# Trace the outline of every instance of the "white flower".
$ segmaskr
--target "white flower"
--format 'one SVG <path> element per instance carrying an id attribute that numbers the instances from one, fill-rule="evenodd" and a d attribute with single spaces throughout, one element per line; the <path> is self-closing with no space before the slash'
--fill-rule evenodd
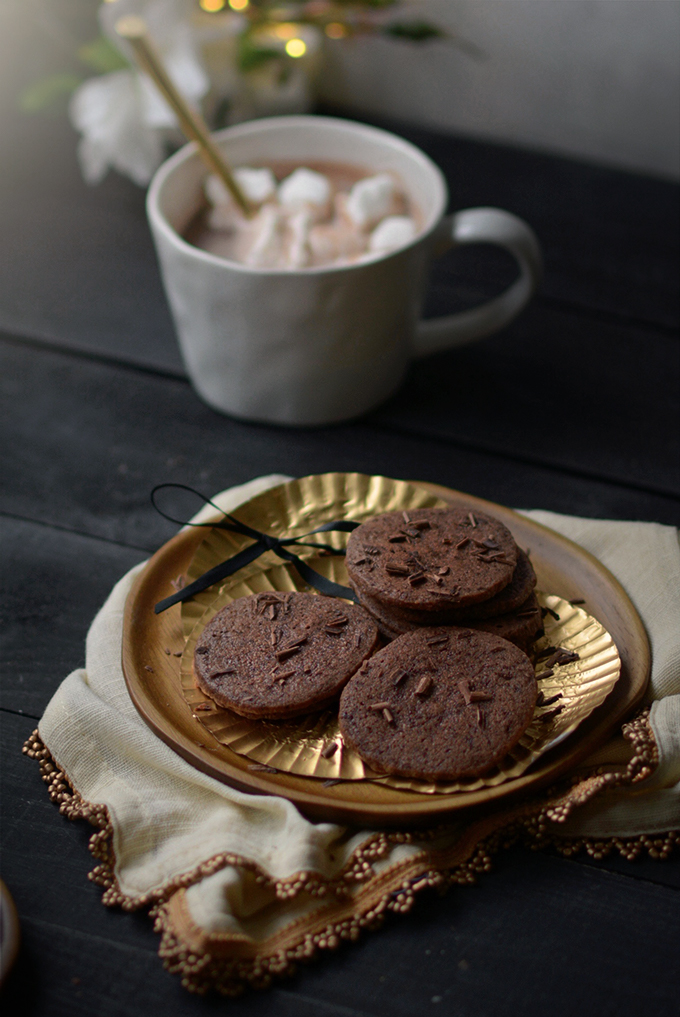
<path id="1" fill-rule="evenodd" d="M 282 56 L 241 75 L 238 70 L 238 38 L 248 25 L 243 16 L 227 11 L 216 17 L 206 17 L 197 11 L 195 0 L 109 0 L 101 5 L 99 15 L 102 31 L 130 62 L 130 68 L 87 80 L 76 90 L 71 101 L 69 117 L 81 136 L 78 152 L 82 171 L 88 183 L 99 183 L 111 167 L 144 186 L 163 160 L 167 140 L 177 137 L 177 121 L 172 111 L 147 75 L 137 69 L 130 45 L 115 33 L 115 24 L 124 15 L 137 14 L 145 18 L 151 38 L 177 88 L 195 108 L 205 99 L 206 113 L 222 112 L 226 103 L 231 123 L 258 116 L 307 111 L 312 101 L 311 80 L 317 73 L 321 57 L 321 33 L 316 26 L 301 24 L 289 26 L 304 44 L 303 54 L 290 59 L 285 55 L 289 36 L 272 26 L 254 40 L 264 48 L 279 52 Z"/>
<path id="2" fill-rule="evenodd" d="M 104 4 L 100 11 L 101 28 L 130 60 L 132 69 L 116 71 L 84 82 L 73 95 L 69 110 L 72 123 L 82 135 L 78 152 L 83 174 L 88 183 L 99 183 L 111 166 L 141 185 L 147 183 L 164 158 L 164 146 L 168 133 L 177 126 L 175 115 L 149 78 L 135 68 L 131 53 L 115 32 L 115 24 L 122 15 L 134 13 L 146 18 L 150 36 L 161 55 L 169 75 L 179 90 L 195 106 L 209 90 L 210 83 L 201 63 L 189 21 L 193 4 L 188 0 L 117 0 Z"/>
<path id="3" fill-rule="evenodd" d="M 72 123 L 82 136 L 77 150 L 83 176 L 88 183 L 93 184 L 100 182 L 111 166 L 140 185 L 147 183 L 164 156 L 162 131 L 148 127 L 144 120 L 139 75 L 131 70 L 121 70 L 85 81 L 72 96 L 69 110 Z"/>

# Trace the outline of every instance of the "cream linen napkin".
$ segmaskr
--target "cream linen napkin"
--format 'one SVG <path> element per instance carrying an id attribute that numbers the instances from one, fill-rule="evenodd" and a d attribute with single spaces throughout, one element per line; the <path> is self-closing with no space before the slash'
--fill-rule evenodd
<path id="1" fill-rule="evenodd" d="M 120 580 L 93 622 L 87 638 L 86 665 L 66 678 L 49 704 L 38 728 L 41 738 L 84 801 L 105 805 L 112 822 L 116 899 L 130 908 L 167 897 L 172 887 L 188 886 L 185 899 L 193 923 L 202 930 L 242 935 L 261 941 L 321 907 L 313 889 L 282 900 L 281 881 L 306 873 L 321 883 L 339 878 L 357 850 L 371 840 L 371 831 L 346 830 L 334 824 L 309 822 L 286 799 L 240 793 L 194 769 L 153 734 L 138 715 L 127 694 L 120 661 L 124 603 L 142 563 Z M 630 789 L 607 792 L 576 812 L 559 831 L 571 836 L 605 836 L 663 832 L 680 826 L 680 550 L 675 529 L 654 524 L 595 521 L 532 510 L 526 514 L 576 541 L 600 559 L 624 585 L 646 625 L 653 649 L 651 722 L 660 752 L 660 764 L 652 777 Z M 260 492 L 289 478 L 271 475 L 222 493 L 214 500 L 228 512 Z M 422 843 L 384 845 L 383 855 L 371 862 L 377 875 L 421 851 Z"/>
<path id="2" fill-rule="evenodd" d="M 569 538 L 586 549 L 605 565 L 624 587 L 645 625 L 652 649 L 652 673 L 646 700 L 651 705 L 650 720 L 659 751 L 659 764 L 652 776 L 631 790 L 613 790 L 575 811 L 559 830 L 566 836 L 612 837 L 661 832 L 680 827 L 680 549 L 677 529 L 659 524 L 585 519 L 539 510 L 521 513 Z M 605 748 L 587 762 L 594 763 L 607 757 Z"/>

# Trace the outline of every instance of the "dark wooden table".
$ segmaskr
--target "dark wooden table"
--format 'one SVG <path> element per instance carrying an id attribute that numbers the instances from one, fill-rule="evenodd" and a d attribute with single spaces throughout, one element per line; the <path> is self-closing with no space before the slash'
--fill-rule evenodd
<path id="1" fill-rule="evenodd" d="M 224 1012 L 303 1017 L 440 1014 L 480 1017 L 677 1014 L 680 989 L 680 861 L 593 859 L 517 849 L 499 857 L 477 886 L 421 898 L 412 915 L 390 920 L 383 930 L 308 967 L 293 980 L 236 1002 L 191 997 L 162 969 L 149 919 L 101 907 L 99 890 L 87 881 L 89 827 L 62 819 L 21 747 L 65 674 L 84 663 L 84 639 L 90 620 L 117 578 L 170 537 L 174 529 L 151 510 L 148 493 L 154 483 L 179 480 L 211 493 L 271 471 L 297 475 L 332 470 L 352 470 L 434 481 L 517 507 L 539 507 L 588 516 L 680 523 L 678 460 L 678 192 L 674 185 L 545 155 L 411 130 L 402 131 L 437 160 L 449 179 L 454 208 L 495 203 L 532 223 L 545 250 L 546 284 L 528 311 L 500 336 L 416 364 L 399 395 L 360 422 L 326 429 L 292 430 L 245 424 L 214 413 L 198 400 L 184 376 L 144 217 L 142 191 L 115 175 L 95 190 L 83 185 L 75 164 L 74 138 L 58 118 L 14 123 L 12 153 L 1 168 L 0 378 L 3 400 L 1 518 L 4 567 L 2 585 L 2 875 L 13 892 L 22 923 L 23 950 L 1 1000 L 6 1014 L 80 1017 Z M 436 266 L 426 309 L 431 314 L 473 304 L 511 280 L 513 267 L 502 253 L 481 247 L 450 255 Z"/>

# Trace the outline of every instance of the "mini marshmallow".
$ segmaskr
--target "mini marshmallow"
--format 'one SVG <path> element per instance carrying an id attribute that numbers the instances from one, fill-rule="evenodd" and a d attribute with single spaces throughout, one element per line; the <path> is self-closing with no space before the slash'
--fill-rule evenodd
<path id="1" fill-rule="evenodd" d="M 392 210 L 395 190 L 395 183 L 392 177 L 386 173 L 382 173 L 361 180 L 354 184 L 350 191 L 346 204 L 347 212 L 354 223 L 361 228 L 367 228 L 375 224 Z"/>
<path id="2" fill-rule="evenodd" d="M 278 192 L 278 198 L 281 205 L 286 209 L 295 210 L 306 207 L 312 210 L 318 216 L 326 212 L 331 195 L 331 186 L 329 180 L 323 175 L 315 171 L 304 168 L 298 168 L 279 185 Z"/>
<path id="3" fill-rule="evenodd" d="M 208 201 L 213 207 L 217 207 L 230 204 L 233 200 L 224 183 L 218 176 L 211 174 L 204 180 L 204 192 Z"/>
<path id="4" fill-rule="evenodd" d="M 339 224 L 337 220 L 331 223 L 323 224 L 312 227 L 309 234 L 309 244 L 315 264 L 340 264 L 357 257 L 366 251 L 366 235 L 355 228 L 351 228 L 342 220 Z"/>
<path id="5" fill-rule="evenodd" d="M 245 218 L 239 207 L 234 203 L 230 204 L 220 204 L 213 207 L 208 210 L 207 219 L 207 225 L 209 229 L 218 232 L 230 234 L 236 232 L 242 225 Z"/>
<path id="6" fill-rule="evenodd" d="M 309 243 L 309 236 L 312 219 L 310 212 L 304 209 L 289 217 L 289 225 L 291 238 L 289 247 L 286 267 L 297 269 L 307 267 L 311 259 L 311 253 Z"/>
<path id="7" fill-rule="evenodd" d="M 387 251 L 407 244 L 415 237 L 417 230 L 415 222 L 410 216 L 386 216 L 371 233 L 368 245 L 370 252 L 377 253 Z"/>
<path id="8" fill-rule="evenodd" d="M 273 196 L 276 190 L 276 180 L 271 169 L 265 168 L 240 167 L 233 171 L 233 176 L 243 192 L 247 200 L 255 204 L 261 204 Z M 206 179 L 204 188 L 207 199 L 215 207 L 232 203 L 233 199 L 226 186 L 220 178 L 211 173 Z"/>
<path id="9" fill-rule="evenodd" d="M 275 267 L 280 254 L 281 244 L 280 226 L 281 222 L 281 212 L 276 206 L 268 204 L 262 207 L 253 223 L 255 239 L 246 259 L 246 264 L 257 267 Z"/>

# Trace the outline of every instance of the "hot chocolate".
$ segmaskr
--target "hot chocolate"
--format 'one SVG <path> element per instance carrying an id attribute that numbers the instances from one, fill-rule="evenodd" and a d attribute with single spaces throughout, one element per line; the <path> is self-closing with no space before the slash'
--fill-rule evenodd
<path id="1" fill-rule="evenodd" d="M 277 161 L 264 166 L 235 168 L 234 175 L 255 212 L 249 219 L 244 216 L 220 180 L 213 176 L 208 177 L 204 188 L 208 205 L 191 222 L 185 234 L 188 242 L 215 255 L 256 268 L 299 269 L 349 264 L 368 259 L 405 245 L 415 237 L 419 228 L 418 214 L 395 173 L 372 173 L 364 168 L 336 162 L 307 162 L 304 166 L 288 161 Z"/>

